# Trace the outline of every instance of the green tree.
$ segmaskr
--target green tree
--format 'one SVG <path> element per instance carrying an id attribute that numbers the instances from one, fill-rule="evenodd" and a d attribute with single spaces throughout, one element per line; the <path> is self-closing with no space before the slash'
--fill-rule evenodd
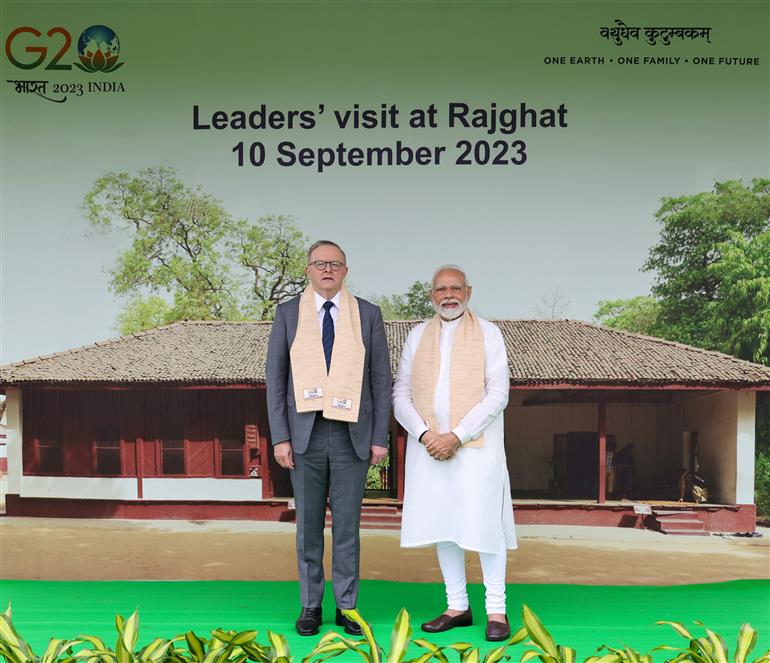
<path id="1" fill-rule="evenodd" d="M 716 327 L 723 340 L 723 350 L 737 356 L 770 365 L 770 231 L 766 231 L 748 239 L 734 233 L 730 241 L 719 245 L 721 258 L 709 267 L 719 282 L 719 294 L 709 308 Z M 755 490 L 758 515 L 770 516 L 770 399 L 768 394 L 759 392 L 757 397 Z"/>
<path id="2" fill-rule="evenodd" d="M 116 326 L 120 334 L 128 335 L 173 322 L 173 307 L 161 297 L 157 295 L 151 295 L 145 298 L 138 296 L 131 299 L 126 305 L 119 315 Z"/>
<path id="3" fill-rule="evenodd" d="M 649 296 L 638 296 L 630 299 L 605 300 L 599 301 L 599 306 L 593 317 L 593 322 L 612 328 L 625 330 L 630 332 L 654 336 L 659 307 L 655 299 Z"/>
<path id="4" fill-rule="evenodd" d="M 373 301 L 380 306 L 384 319 L 389 320 L 402 320 L 425 319 L 434 316 L 434 310 L 430 298 L 431 283 L 426 281 L 415 281 L 404 294 L 395 294 L 387 296 L 372 296 Z"/>
<path id="5" fill-rule="evenodd" d="M 110 289 L 127 301 L 117 323 L 120 330 L 127 333 L 183 319 L 212 319 L 233 320 L 245 318 L 272 319 L 276 305 L 300 292 L 303 286 L 307 239 L 288 216 L 266 216 L 253 223 L 234 220 L 221 203 L 198 187 L 190 187 L 180 181 L 173 169 L 155 166 L 141 171 L 136 175 L 125 173 L 108 173 L 97 179 L 84 201 L 83 207 L 91 229 L 97 233 L 117 229 L 130 235 L 130 244 L 110 270 Z"/>
<path id="6" fill-rule="evenodd" d="M 732 233 L 729 241 L 717 245 L 720 259 L 709 266 L 709 271 L 719 284 L 717 295 L 710 304 L 708 312 L 715 322 L 716 329 L 721 339 L 722 349 L 731 354 L 770 366 L 770 229 L 748 239 L 736 233 Z"/>
<path id="7" fill-rule="evenodd" d="M 248 316 L 263 320 L 273 319 L 277 304 L 303 292 L 307 282 L 305 269 L 309 239 L 295 226 L 291 217 L 269 215 L 259 219 L 253 224 L 241 220 L 236 226 L 231 245 L 241 265 L 249 274 L 248 301 L 244 309 Z"/>
<path id="8" fill-rule="evenodd" d="M 747 186 L 740 181 L 716 182 L 713 191 L 663 200 L 656 216 L 662 226 L 660 240 L 651 250 L 643 269 L 654 273 L 655 277 L 652 293 L 660 306 L 655 331 L 657 335 L 684 343 L 730 353 L 744 359 L 770 364 L 769 340 L 770 332 L 770 179 L 755 179 Z M 758 509 L 766 515 L 770 504 L 770 398 L 761 393 L 757 399 L 756 469 L 755 486 Z"/>
<path id="9" fill-rule="evenodd" d="M 657 327 L 659 334 L 670 339 L 706 348 L 724 350 L 730 346 L 731 331 L 715 323 L 715 303 L 723 297 L 722 280 L 724 276 L 716 266 L 739 236 L 748 242 L 770 228 L 770 179 L 754 179 L 749 186 L 734 180 L 715 184 L 713 191 L 672 198 L 664 198 L 656 216 L 661 225 L 660 239 L 651 249 L 642 270 L 654 273 L 653 295 L 660 305 Z"/>
<path id="10" fill-rule="evenodd" d="M 188 187 L 179 180 L 172 169 L 151 166 L 135 176 L 124 173 L 109 173 L 97 179 L 92 189 L 85 197 L 84 206 L 88 221 L 94 230 L 107 230 L 115 227 L 131 231 L 131 245 L 120 256 L 116 264 L 110 271 L 110 285 L 115 294 L 134 297 L 148 291 L 154 294 L 167 293 L 173 300 L 173 311 L 171 315 L 174 319 L 230 319 L 239 317 L 237 298 L 237 283 L 230 273 L 228 262 L 221 259 L 225 241 L 233 226 L 232 219 L 219 202 L 198 188 Z"/>

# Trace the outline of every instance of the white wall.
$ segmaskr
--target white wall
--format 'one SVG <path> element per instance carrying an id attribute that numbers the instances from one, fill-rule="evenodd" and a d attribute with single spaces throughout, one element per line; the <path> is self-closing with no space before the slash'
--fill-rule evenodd
<path id="1" fill-rule="evenodd" d="M 685 432 L 698 431 L 700 472 L 706 480 L 712 502 L 732 504 L 753 504 L 755 425 L 755 392 L 728 391 L 695 396 L 661 408 L 661 420 L 659 428 L 659 448 L 668 461 L 681 465 L 682 441 Z"/>
<path id="2" fill-rule="evenodd" d="M 682 404 L 683 410 L 683 430 L 698 431 L 700 468 L 709 488 L 711 501 L 735 503 L 736 487 L 736 461 L 737 401 L 735 392 L 721 392 L 686 401 Z"/>
<path id="3" fill-rule="evenodd" d="M 144 478 L 143 483 L 144 500 L 198 500 L 221 501 L 260 501 L 262 497 L 262 479 L 181 478 Z"/>
<path id="4" fill-rule="evenodd" d="M 563 433 L 569 431 L 589 431 L 596 430 L 597 420 L 596 406 L 554 406 L 508 407 L 505 411 L 505 436 L 507 461 L 512 490 L 543 490 L 549 488 L 549 480 L 553 478 L 551 459 L 553 452 L 553 437 L 555 433 Z"/>
<path id="5" fill-rule="evenodd" d="M 736 486 L 735 503 L 740 504 L 754 504 L 755 457 L 756 405 L 756 392 L 738 392 L 737 397 L 737 413 Z"/>
<path id="6" fill-rule="evenodd" d="M 505 412 L 505 426 L 506 452 L 512 490 L 547 490 L 552 474 L 551 460 L 554 434 L 574 431 L 598 431 L 598 406 L 593 404 L 582 405 L 522 406 L 516 404 L 507 408 Z M 635 473 L 636 484 L 641 487 L 654 481 L 658 470 L 656 459 L 657 408 L 653 405 L 609 405 L 607 407 L 607 434 L 614 434 L 619 449 L 627 443 L 634 443 Z"/>
<path id="7" fill-rule="evenodd" d="M 260 501 L 262 494 L 261 479 L 174 478 L 143 478 L 143 500 L 154 501 L 204 500 L 209 501 Z M 137 501 L 137 478 L 62 477 L 42 476 L 24 476 L 21 483 L 20 497 L 118 500 Z"/>
<path id="8" fill-rule="evenodd" d="M 20 497 L 43 498 L 134 500 L 137 500 L 137 482 L 135 478 L 62 477 L 50 476 L 23 476 L 21 484 Z"/>

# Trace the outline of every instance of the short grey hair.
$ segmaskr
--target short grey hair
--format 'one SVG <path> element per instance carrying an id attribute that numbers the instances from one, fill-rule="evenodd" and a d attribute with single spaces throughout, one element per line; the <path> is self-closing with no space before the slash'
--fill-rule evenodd
<path id="1" fill-rule="evenodd" d="M 336 243 L 330 240 L 318 240 L 312 244 L 308 250 L 307 257 L 308 265 L 311 261 L 311 257 L 313 252 L 318 248 L 322 246 L 332 246 L 338 249 L 343 256 L 343 260 L 347 263 L 346 255 L 343 249 Z"/>
<path id="2" fill-rule="evenodd" d="M 467 275 L 464 269 L 458 265 L 454 264 L 444 264 L 436 269 L 433 274 L 431 282 L 431 287 L 435 286 L 435 281 L 438 274 L 444 271 L 455 271 L 461 273 L 464 279 L 467 287 L 468 283 Z"/>

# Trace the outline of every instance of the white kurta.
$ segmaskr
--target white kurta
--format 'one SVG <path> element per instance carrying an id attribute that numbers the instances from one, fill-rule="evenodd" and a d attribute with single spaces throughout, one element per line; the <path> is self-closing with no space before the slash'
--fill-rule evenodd
<path id="1" fill-rule="evenodd" d="M 517 548 L 504 443 L 503 412 L 508 400 L 510 386 L 508 364 L 502 335 L 496 325 L 479 318 L 484 333 L 485 355 L 485 395 L 452 430 L 463 443 L 485 434 L 482 448 L 460 448 L 451 460 L 439 461 L 432 459 L 418 437 L 429 428 L 414 406 L 412 396 L 412 366 L 414 355 L 427 323 L 420 324 L 411 331 L 404 345 L 393 391 L 394 416 L 408 433 L 405 475 L 405 490 L 401 532 L 401 547 L 425 546 L 443 541 L 452 541 L 463 549 L 494 554 L 498 551 L 501 530 L 508 549 Z M 440 365 L 435 398 L 435 410 L 441 433 L 450 431 L 449 392 L 451 348 L 458 321 L 442 322 L 440 341 Z"/>

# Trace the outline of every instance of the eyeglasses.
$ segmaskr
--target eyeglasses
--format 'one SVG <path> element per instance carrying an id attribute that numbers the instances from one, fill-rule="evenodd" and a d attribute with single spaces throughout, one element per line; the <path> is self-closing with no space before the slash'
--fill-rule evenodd
<path id="1" fill-rule="evenodd" d="M 342 262 L 337 260 L 333 261 L 318 260 L 309 263 L 308 266 L 313 265 L 317 270 L 322 271 L 326 269 L 327 265 L 331 268 L 332 271 L 339 271 L 345 264 Z"/>
<path id="2" fill-rule="evenodd" d="M 458 295 L 469 286 L 459 285 L 452 285 L 450 286 L 441 286 L 433 288 L 432 292 L 438 295 L 444 295 L 450 293 L 453 295 Z"/>

